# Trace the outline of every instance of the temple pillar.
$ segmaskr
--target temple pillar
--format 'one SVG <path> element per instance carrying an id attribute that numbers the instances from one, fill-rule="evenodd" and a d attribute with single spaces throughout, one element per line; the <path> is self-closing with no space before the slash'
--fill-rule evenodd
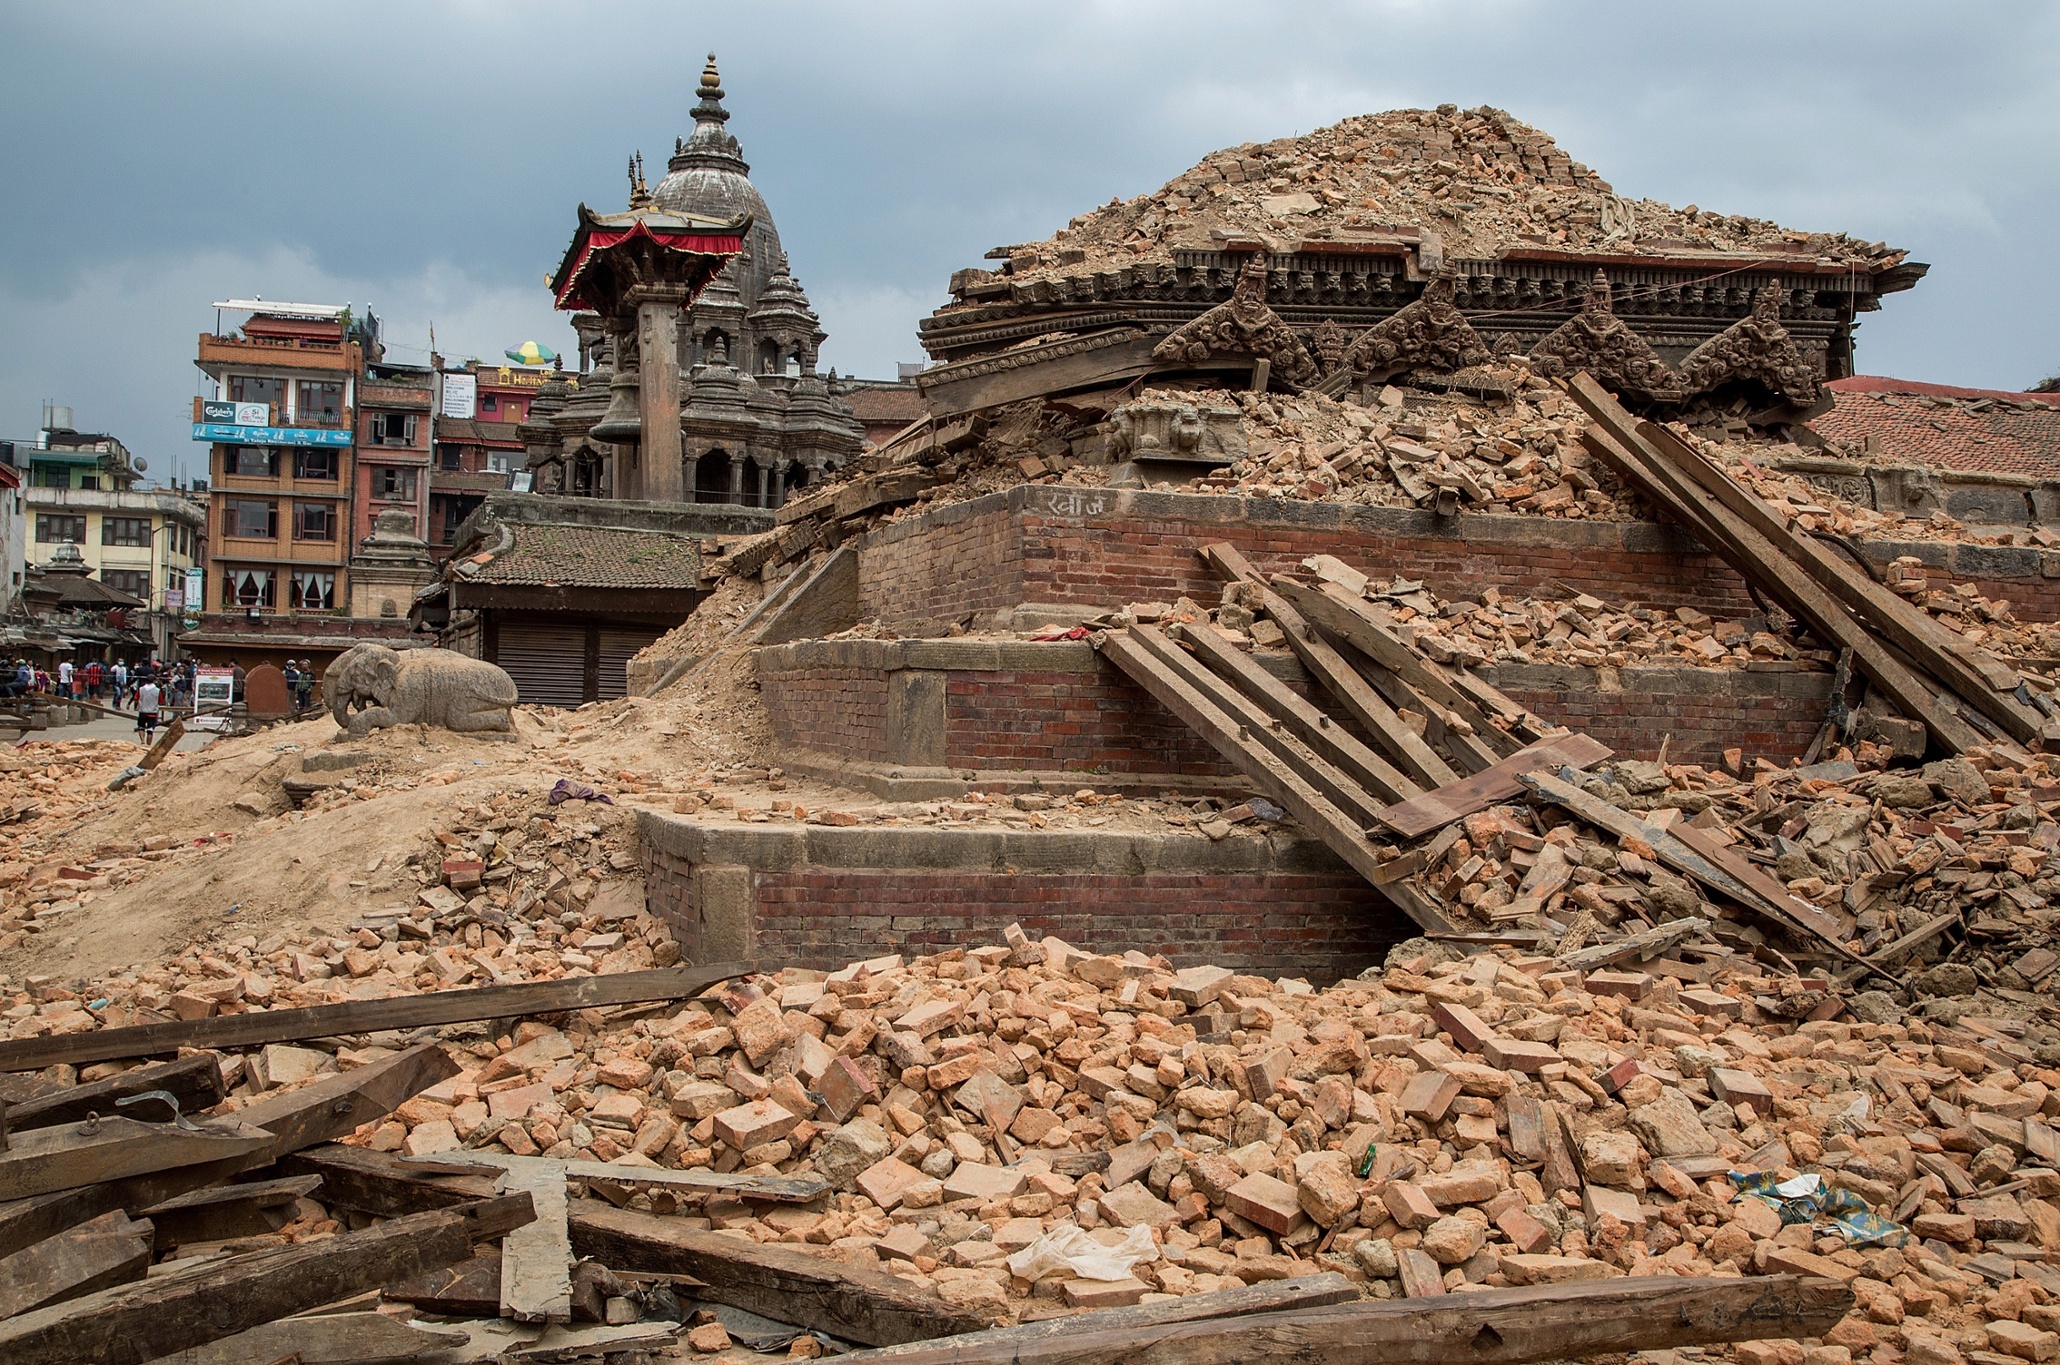
<path id="1" fill-rule="evenodd" d="M 631 291 L 636 307 L 640 358 L 639 414 L 642 438 L 639 453 L 639 490 L 627 496 L 662 502 L 689 501 L 682 458 L 681 413 L 682 386 L 678 352 L 679 314 L 686 292 L 672 287 L 646 285 Z"/>
<path id="2" fill-rule="evenodd" d="M 767 492 L 766 505 L 770 508 L 776 509 L 784 503 L 785 479 L 784 466 L 774 465 L 770 472 L 770 485 Z"/>
<path id="3" fill-rule="evenodd" d="M 742 505 L 744 501 L 744 459 L 741 455 L 732 454 L 727 457 L 729 462 L 728 502 L 734 505 Z"/>

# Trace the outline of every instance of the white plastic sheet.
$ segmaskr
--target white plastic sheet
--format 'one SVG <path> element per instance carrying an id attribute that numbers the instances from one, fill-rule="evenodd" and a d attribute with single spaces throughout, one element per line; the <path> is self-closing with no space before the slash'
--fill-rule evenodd
<path id="1" fill-rule="evenodd" d="M 1106 1246 L 1076 1225 L 1063 1224 L 1042 1235 L 1036 1242 L 1008 1258 L 1007 1264 L 1013 1275 L 1034 1281 L 1061 1274 L 1099 1281 L 1116 1281 L 1128 1278 L 1135 1263 L 1157 1259 L 1160 1253 L 1147 1226 L 1132 1226 L 1115 1246 Z"/>

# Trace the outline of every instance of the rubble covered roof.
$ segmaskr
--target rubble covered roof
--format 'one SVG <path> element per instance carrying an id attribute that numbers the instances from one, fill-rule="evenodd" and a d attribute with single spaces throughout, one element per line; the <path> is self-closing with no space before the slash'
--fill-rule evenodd
<path id="1" fill-rule="evenodd" d="M 1448 257 L 1490 258 L 1517 249 L 1540 248 L 1662 256 L 1698 251 L 1809 253 L 1838 264 L 1876 271 L 1899 263 L 1905 253 L 1838 233 L 1795 232 L 1769 221 L 1621 197 L 1594 171 L 1567 156 L 1548 135 L 1493 107 L 1463 110 L 1447 104 L 1434 111 L 1409 109 L 1353 117 L 1301 136 L 1216 151 L 1156 191 L 1085 213 L 1045 242 L 1015 249 L 1017 276 L 1041 269 L 1170 259 L 1173 250 L 1221 250 L 1225 237 L 1262 237 L 1280 250 L 1320 249 L 1324 236 L 1344 241 L 1411 228 L 1436 232 Z"/>
<path id="2" fill-rule="evenodd" d="M 506 523 L 514 544 L 494 554 L 463 576 L 475 582 L 511 585 L 608 588 L 692 589 L 697 586 L 701 565 L 697 541 L 654 532 L 597 527 Z"/>
<path id="3" fill-rule="evenodd" d="M 2060 478 L 2060 396 L 1960 388 L 1873 376 L 1858 376 L 1829 383 L 1836 408 L 1809 423 L 1820 435 L 1837 444 L 1864 453 L 1871 437 L 1874 456 L 1959 470 Z"/>

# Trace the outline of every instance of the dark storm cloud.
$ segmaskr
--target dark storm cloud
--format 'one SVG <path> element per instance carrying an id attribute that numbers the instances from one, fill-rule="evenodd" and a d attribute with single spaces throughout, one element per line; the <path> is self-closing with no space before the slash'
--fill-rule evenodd
<path id="1" fill-rule="evenodd" d="M 47 396 L 161 457 L 182 457 L 194 333 L 211 324 L 210 300 L 237 294 L 369 303 L 387 319 L 397 358 L 420 358 L 432 323 L 446 356 L 489 355 L 532 335 L 562 349 L 568 335 L 540 286 L 568 236 L 575 202 L 620 207 L 625 158 L 640 148 L 655 171 L 682 131 L 704 53 L 719 51 L 735 131 L 830 334 L 825 361 L 870 375 L 917 356 L 913 322 L 987 246 L 1041 237 L 1091 205 L 1153 189 L 1215 147 L 1305 131 L 1350 114 L 1406 105 L 1493 103 L 1546 130 L 1625 193 L 1887 240 L 1934 264 L 1931 278 L 1866 321 L 1859 347 L 1863 369 L 1950 382 L 2017 388 L 2060 367 L 2047 318 L 2059 294 L 2043 266 L 2056 197 L 2056 11 L 2048 4 L 1750 3 L 1679 5 L 1501 3 L 896 5 L 506 4 L 95 4 L 1 4 L 0 104 L 9 213 L 0 216 L 0 434 L 27 434 Z"/>

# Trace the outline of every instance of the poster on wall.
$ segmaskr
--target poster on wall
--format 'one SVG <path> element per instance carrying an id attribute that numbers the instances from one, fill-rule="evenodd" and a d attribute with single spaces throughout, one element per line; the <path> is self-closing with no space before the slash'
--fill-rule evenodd
<path id="1" fill-rule="evenodd" d="M 440 415 L 446 418 L 470 420 L 476 415 L 477 381 L 472 374 L 446 373 L 443 377 L 443 392 Z"/>

